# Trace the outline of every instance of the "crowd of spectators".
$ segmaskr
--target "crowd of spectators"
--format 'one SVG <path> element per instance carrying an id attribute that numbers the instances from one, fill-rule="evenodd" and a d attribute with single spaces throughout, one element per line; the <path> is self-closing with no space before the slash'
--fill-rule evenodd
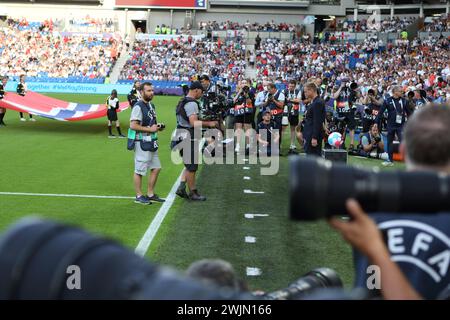
<path id="1" fill-rule="evenodd" d="M 337 31 L 360 32 L 376 31 L 389 33 L 392 32 L 398 32 L 404 30 L 417 19 L 413 17 L 392 17 L 394 18 L 374 19 L 363 19 L 356 21 L 350 20 L 352 19 L 337 20 L 334 26 Z"/>
<path id="2" fill-rule="evenodd" d="M 432 22 L 425 25 L 425 26 L 422 31 L 431 32 L 449 32 L 450 30 L 450 14 L 446 15 L 443 15 L 439 17 L 434 18 Z"/>
<path id="3" fill-rule="evenodd" d="M 257 78 L 261 81 L 265 78 L 275 79 L 279 83 L 285 83 L 291 79 L 297 80 L 302 78 L 319 77 L 326 77 L 332 81 L 341 78 L 346 78 L 357 83 L 361 87 L 367 90 L 374 86 L 378 86 L 381 92 L 391 85 L 398 84 L 406 88 L 410 87 L 433 88 L 432 94 L 436 97 L 443 96 L 449 99 L 450 93 L 449 86 L 444 84 L 450 80 L 450 71 L 449 40 L 443 37 L 422 40 L 416 39 L 412 41 L 385 44 L 373 37 L 361 44 L 315 44 L 303 41 L 288 42 L 270 39 L 264 40 L 260 49 L 256 53 Z"/>
<path id="4" fill-rule="evenodd" d="M 208 74 L 212 76 L 221 76 L 234 82 L 244 78 L 246 62 L 245 57 L 246 51 L 242 40 L 220 40 L 214 41 L 206 39 L 196 39 L 190 36 L 167 40 L 148 40 L 134 43 L 133 53 L 126 63 L 121 73 L 120 79 L 137 80 L 184 81 L 188 81 L 194 76 L 200 74 Z"/>
<path id="5" fill-rule="evenodd" d="M 66 78 L 72 76 L 86 77 L 92 79 L 106 77 L 111 70 L 121 50 L 122 42 L 118 37 L 104 38 L 87 37 L 78 35 L 62 35 L 58 32 L 52 30 L 52 21 L 42 23 L 40 27 L 24 28 L 19 27 L 29 25 L 29 23 L 10 21 L 9 26 L 0 29 L 0 74 L 10 76 L 18 76 L 22 74 L 33 77 Z"/>
<path id="6" fill-rule="evenodd" d="M 98 32 L 107 33 L 113 33 L 117 31 L 116 28 L 117 23 L 116 23 L 110 18 L 93 18 L 88 15 L 83 18 L 72 18 L 67 22 L 69 22 L 65 29 L 66 31 L 77 32 L 93 32 L 100 33 Z"/>
<path id="7" fill-rule="evenodd" d="M 217 31 L 226 30 L 235 30 L 258 31 L 267 31 L 271 32 L 278 31 L 287 31 L 291 32 L 295 31 L 297 25 L 285 23 L 277 23 L 272 20 L 272 21 L 264 23 L 251 22 L 248 20 L 244 23 L 235 22 L 228 20 L 223 22 L 211 21 L 202 21 L 198 23 L 198 29 L 203 30 L 213 30 Z"/>

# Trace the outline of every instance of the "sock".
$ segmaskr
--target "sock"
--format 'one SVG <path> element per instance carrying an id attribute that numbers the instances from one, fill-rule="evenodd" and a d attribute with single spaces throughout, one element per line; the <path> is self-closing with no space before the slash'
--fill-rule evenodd
<path id="1" fill-rule="evenodd" d="M 182 189 L 185 190 L 186 186 L 186 182 L 182 181 L 181 181 L 179 186 L 178 189 Z"/>
<path id="2" fill-rule="evenodd" d="M 23 118 L 23 114 L 24 113 L 20 112 L 20 118 Z"/>
<path id="3" fill-rule="evenodd" d="M 116 127 L 117 130 L 119 135 L 122 135 L 120 127 Z"/>
<path id="4" fill-rule="evenodd" d="M 6 114 L 2 113 L 0 115 L 0 123 L 3 123 L 3 119 L 5 115 Z"/>
<path id="5" fill-rule="evenodd" d="M 32 114 L 29 114 L 29 118 L 32 119 Z"/>
<path id="6" fill-rule="evenodd" d="M 108 126 L 109 135 L 112 135 L 112 126 Z"/>

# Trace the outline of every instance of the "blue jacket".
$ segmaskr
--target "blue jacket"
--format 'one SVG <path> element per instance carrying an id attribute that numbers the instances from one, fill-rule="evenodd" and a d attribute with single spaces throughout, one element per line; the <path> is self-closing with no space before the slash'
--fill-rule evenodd
<path id="1" fill-rule="evenodd" d="M 391 97 L 386 98 L 378 113 L 378 115 L 375 121 L 380 128 L 382 117 L 386 109 L 388 113 L 387 122 L 387 129 L 401 128 L 406 121 L 409 114 L 408 103 L 406 99 L 402 98 L 396 99 L 391 96 Z M 401 123 L 396 123 L 397 114 L 401 115 L 402 119 Z"/>

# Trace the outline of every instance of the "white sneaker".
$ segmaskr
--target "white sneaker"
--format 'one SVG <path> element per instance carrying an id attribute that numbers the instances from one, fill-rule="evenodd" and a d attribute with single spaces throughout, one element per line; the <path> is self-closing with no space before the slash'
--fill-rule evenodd
<path id="1" fill-rule="evenodd" d="M 381 164 L 386 167 L 390 167 L 394 165 L 393 162 L 389 161 L 386 161 Z"/>
<path id="2" fill-rule="evenodd" d="M 24 118 L 20 118 L 20 121 L 26 121 L 26 119 Z"/>
<path id="3" fill-rule="evenodd" d="M 295 145 L 291 145 L 290 148 L 290 149 L 295 150 L 297 149 Z"/>
<path id="4" fill-rule="evenodd" d="M 36 119 L 34 118 L 30 118 L 29 121 L 36 122 Z"/>
<path id="5" fill-rule="evenodd" d="M 239 152 L 240 150 L 240 146 L 238 143 L 235 148 L 235 152 Z"/>

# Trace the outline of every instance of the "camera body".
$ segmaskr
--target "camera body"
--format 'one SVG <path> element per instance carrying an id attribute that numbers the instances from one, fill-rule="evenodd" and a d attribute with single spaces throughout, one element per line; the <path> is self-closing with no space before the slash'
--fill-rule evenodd
<path id="1" fill-rule="evenodd" d="M 377 144 L 381 141 L 381 137 L 379 136 L 375 136 L 374 139 L 375 143 L 377 143 Z"/>
<path id="2" fill-rule="evenodd" d="M 163 123 L 158 123 L 157 125 L 160 130 L 161 130 L 165 129 L 166 125 Z"/>
<path id="3" fill-rule="evenodd" d="M 232 99 L 230 103 L 226 96 L 226 92 L 231 88 L 228 86 L 217 86 L 217 90 L 205 93 L 203 100 L 203 105 L 201 111 L 201 119 L 204 120 L 215 121 L 220 120 L 222 116 L 225 111 L 232 107 Z"/>

